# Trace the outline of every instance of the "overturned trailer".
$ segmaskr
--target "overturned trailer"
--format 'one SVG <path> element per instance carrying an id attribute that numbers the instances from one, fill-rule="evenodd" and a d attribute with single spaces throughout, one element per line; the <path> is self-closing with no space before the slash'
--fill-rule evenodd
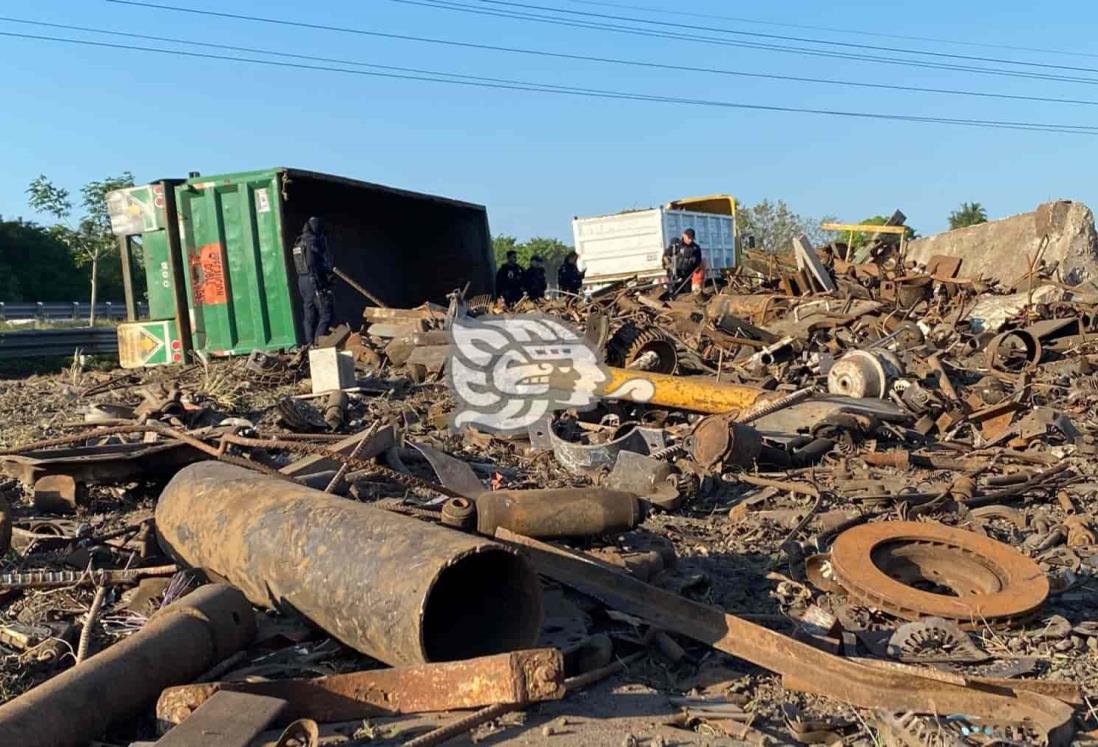
<path id="1" fill-rule="evenodd" d="M 314 215 L 323 219 L 334 264 L 373 295 L 395 306 L 411 306 L 429 299 L 441 299 L 452 289 L 468 283 L 470 294 L 490 292 L 494 267 L 486 211 L 483 206 L 320 173 L 277 167 L 266 170 L 156 182 L 111 193 L 108 197 L 112 228 L 119 241 L 128 311 L 136 304 L 133 278 L 135 249 L 139 246 L 148 290 L 149 321 L 136 322 L 134 313 L 119 329 L 119 357 L 124 368 L 184 362 L 191 351 L 216 356 L 289 348 L 301 342 L 301 303 L 289 252 L 305 220 Z M 366 300 L 359 292 L 338 280 L 333 293 L 336 320 L 360 319 Z"/>

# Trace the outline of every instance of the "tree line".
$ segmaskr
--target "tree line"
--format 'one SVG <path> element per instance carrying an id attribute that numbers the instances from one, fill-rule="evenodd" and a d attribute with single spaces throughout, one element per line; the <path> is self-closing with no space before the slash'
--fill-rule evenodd
<path id="1" fill-rule="evenodd" d="M 0 219 L 0 301 L 10 302 L 120 300 L 125 296 L 115 238 L 111 232 L 106 200 L 108 191 L 134 185 L 133 175 L 124 171 L 120 176 L 89 182 L 80 189 L 79 206 L 81 215 L 75 216 L 71 193 L 42 175 L 33 180 L 26 189 L 29 207 L 54 219 L 50 226 L 22 219 Z"/>

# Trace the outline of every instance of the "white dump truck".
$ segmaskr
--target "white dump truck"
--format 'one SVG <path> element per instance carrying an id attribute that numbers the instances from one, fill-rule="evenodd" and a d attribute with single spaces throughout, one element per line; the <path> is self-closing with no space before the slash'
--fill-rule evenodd
<path id="1" fill-rule="evenodd" d="M 708 274 L 714 275 L 737 266 L 738 250 L 735 200 L 727 194 L 707 197 L 681 199 L 657 208 L 629 211 L 603 216 L 573 219 L 574 247 L 579 257 L 579 266 L 586 271 L 584 286 L 597 287 L 614 281 L 636 277 L 642 280 L 665 278 L 662 257 L 665 249 L 689 227 L 695 230 L 697 242 L 701 245 Z"/>

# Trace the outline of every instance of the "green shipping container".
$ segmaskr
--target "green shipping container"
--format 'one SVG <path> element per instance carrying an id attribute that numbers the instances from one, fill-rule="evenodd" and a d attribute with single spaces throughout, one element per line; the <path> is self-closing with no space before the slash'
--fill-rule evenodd
<path id="1" fill-rule="evenodd" d="M 444 301 L 446 294 L 469 283 L 469 294 L 491 293 L 494 265 L 486 211 L 482 206 L 319 173 L 283 168 L 158 182 L 111 193 L 108 199 L 114 233 L 119 237 L 129 306 L 134 306 L 131 255 L 139 244 L 147 281 L 150 322 L 132 322 L 119 327 L 120 359 L 127 368 L 182 361 L 191 350 L 215 356 L 290 348 L 301 342 L 301 305 L 289 250 L 310 216 L 322 218 L 334 265 L 388 305 L 407 308 L 429 300 Z M 338 279 L 335 288 L 335 320 L 359 325 L 366 299 Z"/>

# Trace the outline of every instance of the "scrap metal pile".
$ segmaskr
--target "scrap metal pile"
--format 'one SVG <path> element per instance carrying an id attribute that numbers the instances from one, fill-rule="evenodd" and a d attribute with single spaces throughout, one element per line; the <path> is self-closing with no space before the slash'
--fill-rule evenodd
<path id="1" fill-rule="evenodd" d="M 494 299 L 453 297 L 449 307 L 367 308 L 361 329 L 333 332 L 330 355 L 355 359 L 356 381 L 334 393 L 308 394 L 306 357 L 263 355 L 186 369 L 116 374 L 78 373 L 3 384 L 0 401 L 5 430 L 0 636 L 4 659 L 0 744 L 58 745 L 425 745 L 472 738 L 499 744 L 1065 744 L 1098 736 L 1098 539 L 1098 423 L 1098 291 L 1053 282 L 1039 262 L 1012 288 L 966 275 L 964 261 L 943 256 L 914 267 L 887 238 L 853 249 L 840 244 L 815 249 L 799 239 L 791 256 L 758 255 L 699 294 L 668 299 L 661 284 L 618 283 L 581 299 L 522 302 L 510 312 L 543 314 L 569 324 L 606 360 L 592 410 L 550 412 L 517 435 L 449 425 L 457 404 L 446 380 L 455 323 L 500 319 Z M 552 370 L 550 388 L 564 389 L 568 371 Z"/>

